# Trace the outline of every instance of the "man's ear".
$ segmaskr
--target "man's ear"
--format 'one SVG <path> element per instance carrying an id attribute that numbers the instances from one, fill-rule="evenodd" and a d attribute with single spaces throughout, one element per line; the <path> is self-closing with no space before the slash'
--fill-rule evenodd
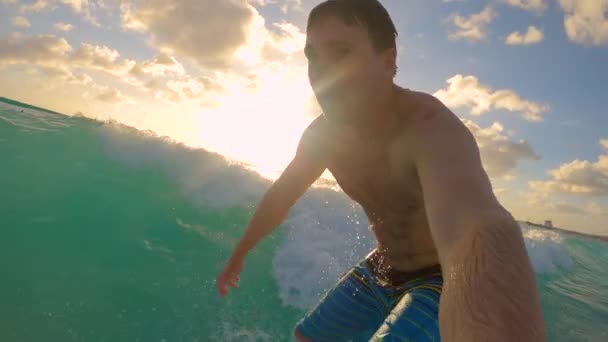
<path id="1" fill-rule="evenodd" d="M 384 59 L 384 65 L 386 72 L 392 75 L 393 77 L 396 72 L 397 66 L 396 68 L 397 56 L 397 49 L 395 48 L 389 48 L 384 51 L 383 55 Z"/>

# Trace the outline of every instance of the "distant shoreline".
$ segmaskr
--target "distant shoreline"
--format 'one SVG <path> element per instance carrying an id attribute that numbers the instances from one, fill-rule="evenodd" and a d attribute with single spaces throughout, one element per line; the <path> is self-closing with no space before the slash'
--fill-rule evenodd
<path id="1" fill-rule="evenodd" d="M 551 227 L 541 224 L 534 223 L 529 221 L 519 221 L 533 227 L 541 228 L 543 229 L 557 231 L 561 233 L 564 233 L 569 234 L 591 238 L 599 240 L 606 242 L 608 242 L 608 236 L 589 234 L 579 232 L 555 227 Z"/>

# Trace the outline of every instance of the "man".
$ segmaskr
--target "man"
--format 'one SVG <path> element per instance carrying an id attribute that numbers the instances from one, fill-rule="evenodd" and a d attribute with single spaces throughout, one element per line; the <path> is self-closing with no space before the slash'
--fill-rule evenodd
<path id="1" fill-rule="evenodd" d="M 308 62 L 309 80 L 323 112 L 304 132 L 293 160 L 263 197 L 246 231 L 217 280 L 218 291 L 225 296 L 228 286 L 235 287 L 247 253 L 278 226 L 296 201 L 327 168 L 332 173 L 344 192 L 361 205 L 367 215 L 378 247 L 342 277 L 337 284 L 295 329 L 295 335 L 299 341 L 395 340 L 416 341 L 545 341 L 544 324 L 535 279 L 518 224 L 496 199 L 482 165 L 474 137 L 452 112 L 431 95 L 399 87 L 393 81 L 396 70 L 395 28 L 387 12 L 377 0 L 328 0 L 315 7 L 309 14 L 305 52 Z"/>

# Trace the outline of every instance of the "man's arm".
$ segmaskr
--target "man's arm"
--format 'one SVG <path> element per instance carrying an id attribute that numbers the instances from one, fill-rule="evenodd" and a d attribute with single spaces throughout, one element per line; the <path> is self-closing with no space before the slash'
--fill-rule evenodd
<path id="1" fill-rule="evenodd" d="M 216 285 L 221 295 L 226 295 L 228 286 L 235 287 L 242 269 L 245 257 L 259 242 L 267 236 L 284 220 L 292 206 L 321 175 L 326 168 L 323 152 L 318 150 L 320 147 L 316 142 L 319 132 L 314 122 L 305 131 L 299 143 L 295 156 L 281 175 L 271 186 L 263 196 L 257 206 L 256 210 L 247 227 L 245 232 L 234 249 L 230 258 L 218 276 Z"/>
<path id="2" fill-rule="evenodd" d="M 261 240 L 271 233 L 286 217 L 290 209 L 295 203 L 318 178 L 319 178 L 326 168 L 324 162 L 319 158 L 313 156 L 311 152 L 306 150 L 307 141 L 305 136 L 299 145 L 295 156 L 281 175 L 272 185 L 264 195 L 258 205 L 254 214 L 249 223 L 244 235 L 240 240 L 233 252 L 233 258 L 244 258 L 249 251 Z"/>
<path id="3" fill-rule="evenodd" d="M 444 280 L 439 317 L 441 338 L 445 341 L 545 341 L 546 335 L 535 276 L 531 266 L 519 225 L 495 197 L 490 182 L 481 162 L 478 147 L 472 134 L 460 120 L 435 98 L 429 98 L 429 109 L 416 125 L 412 137 L 408 139 L 421 184 L 428 219 L 433 239 L 439 254 Z"/>

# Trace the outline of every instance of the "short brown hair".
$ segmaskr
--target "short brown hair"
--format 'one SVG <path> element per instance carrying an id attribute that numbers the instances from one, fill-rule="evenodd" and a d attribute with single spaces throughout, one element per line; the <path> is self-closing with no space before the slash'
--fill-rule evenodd
<path id="1" fill-rule="evenodd" d="M 322 17 L 328 15 L 334 15 L 341 18 L 347 25 L 358 24 L 364 27 L 367 31 L 377 52 L 390 48 L 396 48 L 396 38 L 398 34 L 393 22 L 384 6 L 377 0 L 327 0 L 314 7 L 311 11 L 308 18 L 307 29 L 314 23 Z"/>

